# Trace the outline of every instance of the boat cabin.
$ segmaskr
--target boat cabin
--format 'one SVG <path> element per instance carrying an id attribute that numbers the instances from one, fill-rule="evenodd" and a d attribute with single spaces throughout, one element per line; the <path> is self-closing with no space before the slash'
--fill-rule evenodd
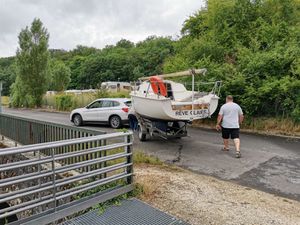
<path id="1" fill-rule="evenodd" d="M 187 101 L 191 101 L 192 95 L 192 91 L 188 91 L 183 84 L 178 83 L 168 80 L 164 80 L 164 84 L 166 88 L 167 92 L 167 94 L 166 98 L 170 98 L 172 100 L 182 102 Z M 143 82 L 139 87 L 137 91 L 140 92 L 144 93 L 145 95 L 152 94 L 150 95 L 155 95 L 152 89 L 149 81 L 145 82 Z"/>

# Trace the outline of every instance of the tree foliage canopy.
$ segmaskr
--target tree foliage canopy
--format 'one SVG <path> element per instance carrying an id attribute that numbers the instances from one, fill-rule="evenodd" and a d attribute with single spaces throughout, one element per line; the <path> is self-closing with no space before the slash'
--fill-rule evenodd
<path id="1" fill-rule="evenodd" d="M 65 91 L 70 82 L 70 78 L 71 72 L 70 68 L 65 65 L 62 61 L 53 61 L 51 67 L 51 80 L 50 89 L 56 91 Z"/>
<path id="2" fill-rule="evenodd" d="M 174 43 L 176 51 L 175 55 L 168 58 L 164 65 L 164 72 L 171 72 L 192 67 L 208 67 L 208 75 L 204 80 L 221 79 L 224 84 L 222 89 L 223 95 L 232 94 L 250 116 L 293 116 L 296 120 L 300 120 L 300 75 L 299 71 L 300 53 L 300 0 L 288 0 L 284 1 L 276 0 L 208 0 L 206 8 L 200 10 L 186 20 L 181 31 L 183 36 L 180 40 Z"/>
<path id="3" fill-rule="evenodd" d="M 20 32 L 19 37 L 19 47 L 16 56 L 18 84 L 15 84 L 12 93 L 13 99 L 20 99 L 24 96 L 22 92 L 26 92 L 31 98 L 30 105 L 41 106 L 42 100 L 43 95 L 47 89 L 48 82 L 49 78 L 48 67 L 49 56 L 48 47 L 49 34 L 43 26 L 42 22 L 38 19 L 34 19 L 32 23 L 30 29 L 28 26 Z M 20 106 L 23 105 L 22 102 L 17 101 L 12 103 L 16 106 Z M 21 94 L 20 98 L 17 96 Z"/>
<path id="4" fill-rule="evenodd" d="M 234 95 L 237 102 L 241 104 L 247 114 L 253 116 L 275 116 L 292 117 L 300 121 L 300 0 L 206 0 L 206 7 L 202 8 L 196 12 L 185 21 L 181 30 L 182 36 L 174 41 L 169 37 L 160 37 L 152 36 L 136 44 L 128 40 L 122 39 L 114 45 L 109 45 L 102 49 L 79 45 L 71 51 L 59 50 L 49 50 L 52 60 L 56 65 L 47 70 L 49 54 L 47 50 L 49 35 L 39 20 L 35 20 L 30 29 L 26 28 L 20 33 L 19 40 L 20 48 L 17 52 L 16 58 L 0 58 L 0 78 L 5 80 L 5 93 L 9 91 L 9 86 L 15 79 L 17 73 L 17 78 L 12 90 L 19 85 L 20 80 L 25 83 L 34 102 L 38 104 L 40 100 L 33 96 L 39 95 L 47 89 L 53 89 L 55 85 L 49 86 L 39 85 L 50 78 L 50 73 L 57 80 L 63 78 L 58 74 L 63 74 L 66 79 L 63 86 L 54 89 L 61 90 L 65 89 L 68 83 L 68 88 L 94 88 L 104 81 L 130 81 L 135 80 L 142 76 L 147 76 L 164 72 L 171 72 L 194 68 L 206 67 L 208 72 L 206 77 L 197 78 L 201 81 L 223 80 L 222 97 L 228 94 Z M 70 83 L 67 77 L 70 71 Z M 33 85 L 30 89 L 28 85 Z"/>

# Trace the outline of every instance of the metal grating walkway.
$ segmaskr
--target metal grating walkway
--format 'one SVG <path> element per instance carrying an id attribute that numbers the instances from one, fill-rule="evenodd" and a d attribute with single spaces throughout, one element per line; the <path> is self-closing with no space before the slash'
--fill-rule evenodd
<path id="1" fill-rule="evenodd" d="M 122 201 L 121 206 L 113 206 L 107 209 L 104 213 L 100 215 L 98 210 L 92 211 L 68 221 L 64 222 L 63 225 L 190 225 L 187 223 L 179 220 L 172 216 L 152 207 L 149 205 L 139 200 L 134 199 Z"/>

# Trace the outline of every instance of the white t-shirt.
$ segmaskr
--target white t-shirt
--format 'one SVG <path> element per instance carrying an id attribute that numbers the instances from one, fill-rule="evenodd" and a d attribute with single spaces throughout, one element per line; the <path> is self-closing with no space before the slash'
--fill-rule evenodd
<path id="1" fill-rule="evenodd" d="M 233 102 L 228 102 L 221 107 L 219 114 L 223 116 L 222 123 L 222 127 L 227 128 L 239 128 L 239 116 L 243 114 L 241 107 L 237 104 Z"/>

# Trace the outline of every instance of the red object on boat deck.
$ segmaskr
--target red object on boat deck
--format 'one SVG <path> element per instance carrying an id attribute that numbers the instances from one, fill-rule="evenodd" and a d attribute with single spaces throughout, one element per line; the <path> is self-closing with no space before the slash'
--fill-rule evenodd
<path id="1" fill-rule="evenodd" d="M 166 87 L 161 78 L 157 76 L 152 76 L 149 78 L 152 89 L 155 94 L 159 94 L 166 97 L 167 96 L 167 92 Z"/>

